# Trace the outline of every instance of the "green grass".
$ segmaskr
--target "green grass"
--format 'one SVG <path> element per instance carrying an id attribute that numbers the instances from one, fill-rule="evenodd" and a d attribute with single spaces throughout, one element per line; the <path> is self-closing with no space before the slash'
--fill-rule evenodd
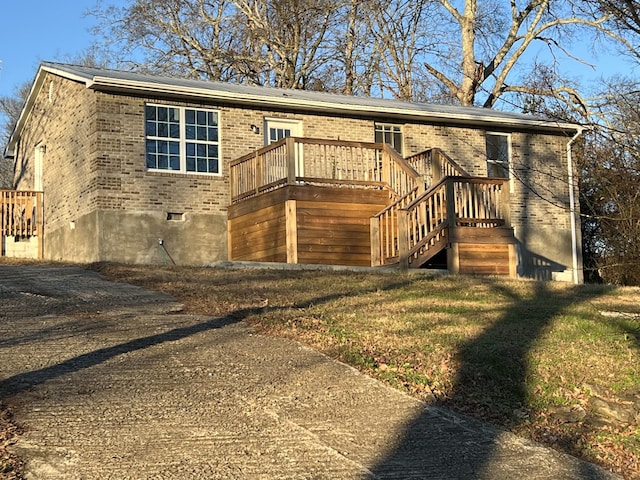
<path id="1" fill-rule="evenodd" d="M 380 274 L 138 267 L 103 265 L 95 267 L 114 278 L 169 292 L 183 302 L 190 311 L 213 315 L 226 315 L 252 308 L 268 300 L 268 306 L 243 319 L 263 332 L 296 339 L 345 362 L 370 375 L 421 398 L 437 402 L 606 465 L 629 476 L 640 476 L 640 439 L 637 427 L 622 426 L 603 430 L 587 421 L 561 425 L 550 413 L 556 406 L 587 408 L 592 388 L 612 399 L 640 389 L 640 320 L 635 317 L 605 317 L 601 310 L 640 314 L 640 289 L 523 281 L 486 277 L 433 277 Z"/>

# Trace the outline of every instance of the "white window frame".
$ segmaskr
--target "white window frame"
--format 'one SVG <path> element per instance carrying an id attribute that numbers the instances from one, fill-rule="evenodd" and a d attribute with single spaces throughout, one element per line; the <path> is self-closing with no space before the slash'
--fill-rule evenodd
<path id="1" fill-rule="evenodd" d="M 503 169 L 507 171 L 507 176 L 502 178 L 509 181 L 509 189 L 512 194 L 514 190 L 513 176 L 511 170 L 513 168 L 512 159 L 512 148 L 511 133 L 487 131 L 485 133 L 485 149 L 486 145 L 487 136 L 491 135 L 494 136 L 505 137 L 507 144 L 507 161 L 502 161 L 495 159 L 490 159 L 487 151 L 486 153 L 487 169 L 487 175 L 489 175 L 489 164 L 497 165 L 501 165 Z"/>
<path id="2" fill-rule="evenodd" d="M 511 178 L 511 170 L 510 172 L 511 164 L 511 134 L 499 132 L 485 132 L 485 143 L 488 136 L 502 137 L 506 138 L 507 146 L 507 160 L 491 159 L 488 152 L 486 153 L 487 165 L 492 164 L 496 165 L 500 165 L 507 173 L 507 177 L 503 178 Z"/>
<path id="3" fill-rule="evenodd" d="M 382 128 L 381 132 L 383 135 L 383 142 L 386 143 L 392 147 L 402 155 L 404 155 L 404 132 L 403 126 L 399 124 L 379 122 L 375 122 L 374 127 L 374 140 L 375 142 L 375 137 L 378 132 L 378 127 Z M 384 142 L 384 133 L 390 133 L 393 140 L 396 133 L 399 133 L 401 145 L 400 146 L 400 150 L 398 150 L 394 139 L 393 143 Z M 383 129 L 389 129 L 388 132 Z"/>
<path id="4" fill-rule="evenodd" d="M 222 176 L 223 172 L 222 151 L 221 146 L 222 142 L 221 137 L 221 114 L 220 110 L 192 106 L 181 106 L 148 102 L 150 103 L 145 103 L 144 121 L 145 159 L 145 167 L 148 172 L 155 172 L 191 175 Z M 146 114 L 146 107 L 159 107 L 178 110 L 179 136 L 178 138 L 147 135 L 146 128 L 147 117 Z M 161 168 L 153 168 L 147 166 L 147 155 L 146 144 L 147 140 L 173 141 L 179 143 L 179 158 L 180 168 L 176 170 L 169 168 L 165 169 Z M 215 113 L 217 117 L 217 141 L 199 140 L 186 138 L 186 110 L 203 111 L 209 113 Z M 187 170 L 187 143 L 210 145 L 217 145 L 218 172 L 205 172 L 191 171 Z"/>
<path id="5" fill-rule="evenodd" d="M 264 145 L 266 146 L 273 142 L 270 137 L 270 129 L 275 128 L 288 129 L 291 133 L 291 137 L 301 137 L 303 134 L 303 124 L 302 120 L 291 119 L 272 117 L 266 117 L 264 120 Z"/>

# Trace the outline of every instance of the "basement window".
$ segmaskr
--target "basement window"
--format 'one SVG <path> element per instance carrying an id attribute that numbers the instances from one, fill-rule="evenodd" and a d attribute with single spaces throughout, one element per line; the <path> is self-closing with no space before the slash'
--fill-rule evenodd
<path id="1" fill-rule="evenodd" d="M 172 212 L 168 212 L 167 215 L 167 221 L 173 221 L 175 222 L 184 221 L 185 219 L 184 213 Z"/>

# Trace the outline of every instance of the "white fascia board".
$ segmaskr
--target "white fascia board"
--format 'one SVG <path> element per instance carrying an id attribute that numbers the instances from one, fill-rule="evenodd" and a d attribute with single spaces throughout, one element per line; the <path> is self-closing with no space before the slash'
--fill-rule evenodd
<path id="1" fill-rule="evenodd" d="M 44 81 L 44 75 L 43 71 L 47 69 L 41 66 L 36 74 L 35 78 L 28 95 L 17 122 L 7 144 L 3 155 L 6 158 L 14 158 L 16 151 L 16 145 L 20 137 L 21 131 L 24 125 L 31 113 L 34 102 Z"/>
<path id="2" fill-rule="evenodd" d="M 580 127 L 573 124 L 533 119 L 518 119 L 488 115 L 445 113 L 412 110 L 383 106 L 351 104 L 295 98 L 267 96 L 190 87 L 147 82 L 141 82 L 96 76 L 90 81 L 86 82 L 88 88 L 96 90 L 116 91 L 127 93 L 137 93 L 142 92 L 179 97 L 203 98 L 253 106 L 289 108 L 300 110 L 343 114 L 348 113 L 371 116 L 388 117 L 396 117 L 400 119 L 429 120 L 447 123 L 460 123 L 468 125 L 493 126 L 512 128 L 532 127 L 538 129 L 553 131 L 568 131 L 575 132 Z"/>
<path id="3" fill-rule="evenodd" d="M 63 69 L 59 69 L 53 66 L 49 65 L 42 65 L 40 68 L 45 71 L 67 79 L 75 81 L 80 83 L 84 83 L 88 88 L 92 80 L 85 75 L 81 75 L 75 74 L 67 70 Z"/>
<path id="4" fill-rule="evenodd" d="M 31 113 L 34 102 L 44 82 L 45 73 L 49 73 L 84 84 L 89 87 L 91 80 L 85 76 L 77 75 L 65 70 L 56 68 L 52 66 L 42 64 L 39 68 L 37 72 L 33 83 L 15 127 L 11 135 L 8 143 L 4 152 L 4 158 L 15 158 L 15 153 L 16 145 L 20 137 L 21 130 Z"/>

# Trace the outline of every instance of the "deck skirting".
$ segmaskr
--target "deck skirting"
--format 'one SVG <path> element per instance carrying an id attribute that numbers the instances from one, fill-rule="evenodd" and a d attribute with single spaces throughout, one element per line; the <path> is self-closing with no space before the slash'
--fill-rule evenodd
<path id="1" fill-rule="evenodd" d="M 228 213 L 229 245 L 229 261 L 252 261 L 355 266 L 371 266 L 370 218 L 389 204 L 391 200 L 388 192 L 384 190 L 301 186 L 288 186 L 230 206 Z"/>

